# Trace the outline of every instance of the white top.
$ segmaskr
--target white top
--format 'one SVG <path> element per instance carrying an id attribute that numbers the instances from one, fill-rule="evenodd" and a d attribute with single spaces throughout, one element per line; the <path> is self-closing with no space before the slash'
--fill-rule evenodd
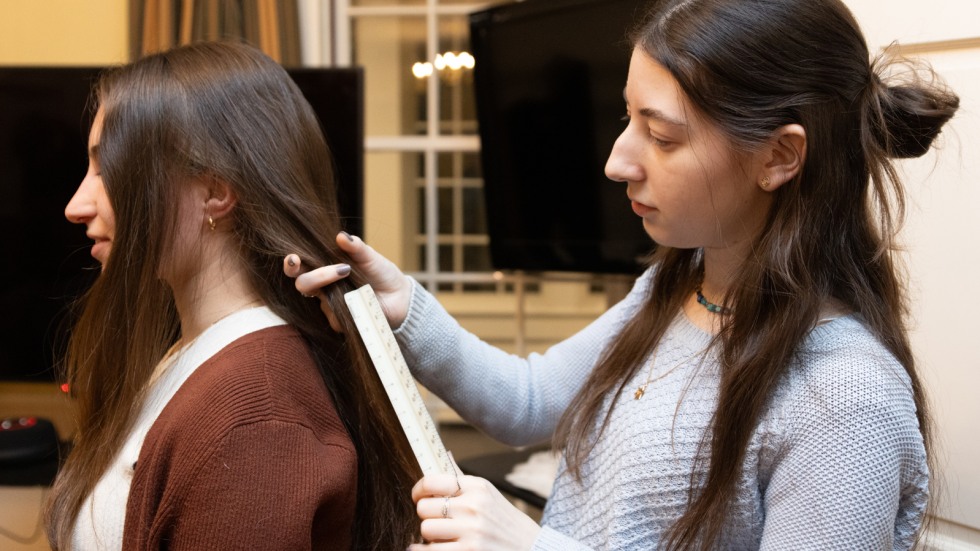
<path id="1" fill-rule="evenodd" d="M 127 500 L 136 462 L 146 435 L 164 409 L 182 385 L 201 365 L 228 345 L 246 335 L 267 328 L 287 324 L 264 305 L 236 312 L 216 322 L 188 345 L 165 358 L 154 372 L 156 379 L 151 382 L 142 410 L 122 448 L 88 497 L 83 503 L 76 521 L 72 544 L 74 549 L 84 551 L 121 550 Z"/>

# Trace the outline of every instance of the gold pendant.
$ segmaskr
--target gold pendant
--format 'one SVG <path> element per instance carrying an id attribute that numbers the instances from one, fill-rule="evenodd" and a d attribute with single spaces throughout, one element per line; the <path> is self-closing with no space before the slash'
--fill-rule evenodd
<path id="1" fill-rule="evenodd" d="M 644 396 L 645 392 L 645 388 L 647 385 L 645 384 L 637 388 L 634 394 L 634 400 L 638 400 Z"/>

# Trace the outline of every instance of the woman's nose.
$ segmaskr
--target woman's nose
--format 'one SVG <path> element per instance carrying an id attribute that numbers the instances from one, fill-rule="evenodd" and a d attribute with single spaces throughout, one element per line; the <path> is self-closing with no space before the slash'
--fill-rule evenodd
<path id="1" fill-rule="evenodd" d="M 644 177 L 644 173 L 643 168 L 637 160 L 633 145 L 628 134 L 630 130 L 628 127 L 617 139 L 614 144 L 605 166 L 605 173 L 608 179 L 618 182 L 643 181 Z"/>
<path id="2" fill-rule="evenodd" d="M 65 211 L 65 215 L 68 221 L 78 224 L 86 223 L 96 216 L 96 204 L 94 190 L 95 181 L 87 174 L 66 206 Z"/>

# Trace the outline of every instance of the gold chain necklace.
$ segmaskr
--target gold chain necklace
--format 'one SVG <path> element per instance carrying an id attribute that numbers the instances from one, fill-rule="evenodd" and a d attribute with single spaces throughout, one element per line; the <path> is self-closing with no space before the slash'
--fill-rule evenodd
<path id="1" fill-rule="evenodd" d="M 679 367 L 705 351 L 703 350 L 697 351 L 686 357 L 663 373 L 654 378 L 653 374 L 656 361 L 657 353 L 655 349 L 650 360 L 648 374 L 646 381 L 642 385 L 638 386 L 634 394 L 634 400 L 638 400 L 644 396 L 649 385 L 669 375 Z"/>

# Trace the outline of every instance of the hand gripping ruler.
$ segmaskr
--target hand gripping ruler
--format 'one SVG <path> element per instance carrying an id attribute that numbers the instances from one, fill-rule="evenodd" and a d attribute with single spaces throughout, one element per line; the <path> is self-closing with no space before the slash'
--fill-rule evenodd
<path id="1" fill-rule="evenodd" d="M 424 475 L 455 473 L 451 460 L 420 394 L 371 285 L 365 285 L 357 290 L 345 293 L 345 299 L 359 333 L 372 360 L 381 381 Z"/>

